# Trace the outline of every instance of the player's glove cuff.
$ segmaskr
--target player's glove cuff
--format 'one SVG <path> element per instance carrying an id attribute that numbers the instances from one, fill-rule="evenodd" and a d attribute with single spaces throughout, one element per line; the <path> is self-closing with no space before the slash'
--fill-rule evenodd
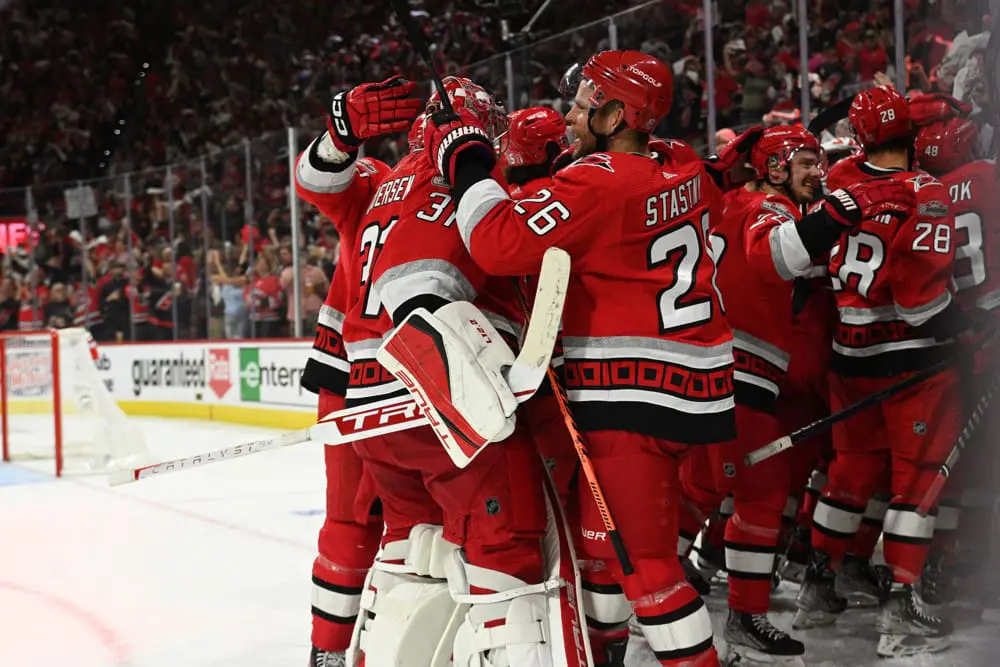
<path id="1" fill-rule="evenodd" d="M 458 181 L 457 172 L 462 166 L 474 163 L 489 173 L 495 165 L 496 159 L 494 147 L 482 127 L 477 124 L 464 122 L 457 115 L 440 112 L 434 115 L 435 134 L 433 146 L 435 164 L 440 174 L 445 177 L 453 187 Z"/>
<path id="2" fill-rule="evenodd" d="M 327 118 L 327 124 L 330 135 L 336 148 L 344 153 L 356 151 L 362 142 L 356 137 L 350 123 L 347 105 L 347 98 L 349 91 L 342 91 L 334 96 L 331 105 L 331 112 Z"/>
<path id="3" fill-rule="evenodd" d="M 862 221 L 862 211 L 860 205 L 848 191 L 844 189 L 838 189 L 825 196 L 825 203 L 823 207 L 824 211 L 836 222 L 841 225 L 847 227 L 851 227 L 858 224 Z"/>

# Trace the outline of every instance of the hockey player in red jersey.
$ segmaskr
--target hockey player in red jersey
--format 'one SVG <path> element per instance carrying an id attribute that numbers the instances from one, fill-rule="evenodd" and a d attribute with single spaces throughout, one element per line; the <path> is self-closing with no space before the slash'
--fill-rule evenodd
<path id="1" fill-rule="evenodd" d="M 917 197 L 917 207 L 904 222 L 883 217 L 865 221 L 857 232 L 843 236 L 832 252 L 829 265 L 840 315 L 833 351 L 830 382 L 832 410 L 841 409 L 952 355 L 950 340 L 968 326 L 949 289 L 954 260 L 954 219 L 949 211 L 947 190 L 930 175 L 911 171 L 910 154 L 913 138 L 907 102 L 895 89 L 878 87 L 859 93 L 850 109 L 850 121 L 868 159 L 857 167 L 869 178 L 887 178 L 906 184 Z M 884 556 L 893 576 L 877 614 L 880 656 L 906 655 L 938 650 L 947 646 L 951 623 L 928 614 L 912 588 L 922 571 L 934 525 L 934 517 L 920 518 L 915 509 L 957 436 L 961 414 L 956 370 L 949 368 L 913 388 L 896 395 L 833 427 L 835 457 L 829 468 L 829 480 L 814 514 L 813 556 L 797 601 L 796 628 L 831 623 L 846 606 L 834 589 L 835 575 L 859 526 L 867 502 L 880 490 L 889 490 L 893 497 L 884 521 Z"/>
<path id="2" fill-rule="evenodd" d="M 979 129 L 972 121 L 957 115 L 921 127 L 915 142 L 915 151 L 919 166 L 939 179 L 947 190 L 955 220 L 955 282 L 958 300 L 967 311 L 978 311 L 980 318 L 996 320 L 1000 299 L 1000 189 L 996 178 L 996 163 L 991 160 L 976 160 L 975 151 Z M 961 507 L 961 529 L 963 542 L 971 542 L 969 570 L 976 571 L 989 551 L 989 542 L 995 449 L 989 439 L 1000 427 L 997 410 L 990 410 L 988 419 L 975 431 L 976 441 L 969 445 L 956 473 L 950 480 L 936 520 L 934 540 L 920 584 L 921 598 L 930 604 L 945 603 L 952 592 L 950 582 L 953 570 L 955 531 L 959 529 L 959 503 Z M 991 373 L 973 369 L 972 376 L 964 379 L 963 386 L 967 410 L 976 404 L 989 383 Z"/>
<path id="3" fill-rule="evenodd" d="M 589 660 L 569 535 L 555 527 L 549 510 L 558 512 L 558 499 L 545 488 L 543 463 L 528 430 L 520 422 L 503 446 L 488 447 L 459 470 L 431 428 L 420 428 L 366 440 L 356 446 L 382 502 L 386 531 L 367 588 L 347 662 L 360 658 L 370 667 L 409 661 L 421 664 L 446 664 L 450 655 L 458 665 L 585 667 Z M 406 333 L 411 312 L 425 313 L 428 319 L 451 317 L 452 326 L 462 328 L 461 318 L 472 309 L 481 334 L 493 345 L 517 344 L 521 317 L 511 279 L 489 279 L 470 259 L 454 226 L 454 200 L 426 150 L 409 155 L 394 167 L 363 216 L 362 227 L 370 230 L 371 246 L 359 245 L 365 261 L 359 282 L 363 295 L 347 315 L 343 332 L 352 365 L 346 400 L 352 405 L 366 404 L 406 390 L 377 359 Z M 450 104 L 474 114 L 495 139 L 505 129 L 505 113 L 482 88 L 465 78 L 449 77 L 444 80 Z M 437 91 L 428 103 L 428 110 L 442 106 Z"/>
<path id="4" fill-rule="evenodd" d="M 333 222 L 341 239 L 339 263 L 320 314 L 313 347 L 302 376 L 302 387 L 319 395 L 318 412 L 319 418 L 342 408 L 350 369 L 343 339 L 343 319 L 359 292 L 353 286 L 357 272 L 355 237 L 364 212 L 390 169 L 377 159 L 355 157 L 360 141 L 372 136 L 406 129 L 418 111 L 419 100 L 408 101 L 414 85 L 392 78 L 379 84 L 360 86 L 335 98 L 329 125 L 331 130 L 314 140 L 299 157 L 296 169 L 296 193 Z M 319 553 L 312 566 L 312 612 L 313 618 L 311 667 L 331 666 L 347 650 L 360 607 L 364 581 L 376 553 L 383 527 L 373 495 L 363 485 L 363 465 L 352 447 L 324 447 L 327 483 L 325 520 L 318 537 Z M 345 113 L 354 136 L 339 135 L 332 128 L 337 122 L 344 123 Z"/>
<path id="5" fill-rule="evenodd" d="M 513 276 L 537 273 L 544 250 L 553 245 L 567 250 L 574 262 L 563 320 L 566 382 L 574 413 L 635 571 L 624 577 L 590 493 L 581 494 L 582 557 L 611 571 L 635 609 L 639 625 L 661 665 L 717 666 L 708 609 L 686 581 L 676 555 L 679 457 L 691 446 L 725 441 L 735 436 L 732 391 L 732 339 L 712 280 L 715 266 L 707 250 L 708 204 L 703 194 L 708 177 L 699 161 L 666 170 L 648 154 L 649 132 L 669 110 L 672 87 L 670 69 L 652 57 L 636 52 L 611 51 L 595 55 L 583 68 L 584 77 L 566 121 L 575 135 L 575 162 L 557 172 L 551 184 L 531 196 L 513 198 L 491 176 L 493 160 L 486 134 L 473 117 L 441 114 L 430 119 L 425 142 L 458 202 L 457 227 L 474 260 L 489 273 Z M 601 604 L 599 596 L 590 595 L 590 604 Z"/>
<path id="6" fill-rule="evenodd" d="M 724 213 L 710 227 L 711 239 L 719 264 L 717 280 L 734 334 L 737 439 L 708 448 L 707 456 L 691 456 L 686 464 L 695 469 L 683 479 L 690 504 L 706 514 L 715 509 L 726 494 L 732 492 L 735 512 L 725 530 L 725 562 L 730 581 L 730 614 L 724 634 L 732 650 L 747 659 L 800 656 L 805 651 L 802 644 L 770 624 L 767 618 L 773 567 L 789 491 L 791 455 L 778 455 L 752 471 L 742 463 L 746 453 L 782 435 L 777 415 L 778 402 L 789 364 L 789 331 L 793 318 L 793 279 L 810 275 L 813 260 L 824 257 L 850 220 L 840 217 L 837 208 L 844 198 L 857 212 L 854 223 L 872 215 L 909 211 L 906 187 L 887 181 L 858 184 L 830 195 L 815 212 L 803 217 L 799 209 L 822 195 L 822 150 L 817 140 L 802 125 L 768 128 L 752 149 L 751 160 L 757 180 L 753 186 L 728 192 Z"/>

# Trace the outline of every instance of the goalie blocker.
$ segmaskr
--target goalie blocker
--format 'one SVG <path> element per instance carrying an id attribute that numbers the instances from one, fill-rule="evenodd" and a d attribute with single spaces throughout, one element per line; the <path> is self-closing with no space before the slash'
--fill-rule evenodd
<path id="1" fill-rule="evenodd" d="M 422 308 L 415 310 L 396 328 L 377 353 L 377 360 L 406 386 L 424 412 L 435 433 L 457 466 L 463 468 L 489 443 L 505 439 L 513 433 L 518 402 L 504 376 L 504 369 L 513 365 L 516 356 L 480 310 L 468 302 L 455 302 L 442 307 L 433 314 Z"/>

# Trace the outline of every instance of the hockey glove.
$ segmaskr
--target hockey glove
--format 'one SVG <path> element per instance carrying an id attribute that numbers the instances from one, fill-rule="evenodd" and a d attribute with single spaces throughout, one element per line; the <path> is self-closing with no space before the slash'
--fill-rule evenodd
<path id="1" fill-rule="evenodd" d="M 904 183 L 891 178 L 877 178 L 860 182 L 831 193 L 824 198 L 823 210 L 839 224 L 845 227 L 854 227 L 864 220 L 886 215 L 892 215 L 905 218 L 911 216 L 916 206 L 916 197 L 911 188 Z"/>
<path id="2" fill-rule="evenodd" d="M 721 149 L 717 155 L 710 156 L 703 162 L 707 172 L 724 192 L 734 189 L 753 179 L 753 174 L 740 169 L 749 159 L 752 148 L 763 135 L 764 127 L 759 125 L 750 128 L 742 133 L 738 137 Z M 740 174 L 740 170 L 746 173 Z"/>
<path id="3" fill-rule="evenodd" d="M 973 106 L 944 93 L 929 93 L 912 96 L 908 103 L 912 124 L 917 127 L 923 127 L 938 121 L 944 121 L 956 116 L 965 118 L 971 114 Z"/>
<path id="4" fill-rule="evenodd" d="M 336 148 L 344 153 L 356 151 L 365 139 L 384 134 L 407 131 L 423 107 L 422 101 L 410 96 L 416 84 L 398 76 L 394 76 L 379 83 L 360 84 L 349 91 L 343 91 L 334 96 L 327 123 L 330 136 Z"/>
<path id="5" fill-rule="evenodd" d="M 454 190 L 460 185 L 459 168 L 465 168 L 475 173 L 475 180 L 471 183 L 462 182 L 462 191 L 483 177 L 488 177 L 497 162 L 494 146 L 479 120 L 468 110 L 461 108 L 457 112 L 439 111 L 428 117 L 424 130 L 424 144 L 439 174 L 445 178 Z"/>

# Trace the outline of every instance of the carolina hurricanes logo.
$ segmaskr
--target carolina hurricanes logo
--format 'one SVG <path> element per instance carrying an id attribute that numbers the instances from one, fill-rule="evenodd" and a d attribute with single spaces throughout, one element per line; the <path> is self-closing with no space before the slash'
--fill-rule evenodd
<path id="1" fill-rule="evenodd" d="M 594 153 L 580 158 L 571 164 L 570 167 L 583 166 L 598 167 L 614 174 L 614 169 L 611 164 L 611 156 L 605 153 Z"/>

